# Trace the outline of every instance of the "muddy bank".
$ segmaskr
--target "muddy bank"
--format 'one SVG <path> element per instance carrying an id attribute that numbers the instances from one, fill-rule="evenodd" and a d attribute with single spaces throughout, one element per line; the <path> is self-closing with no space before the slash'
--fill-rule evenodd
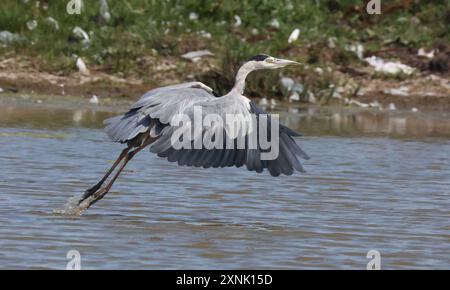
<path id="1" fill-rule="evenodd" d="M 6 94 L 21 98 L 25 95 L 73 96 L 83 97 L 88 99 L 95 95 L 102 99 L 134 100 L 150 89 L 160 86 L 205 78 L 217 83 L 217 71 L 210 59 L 203 59 L 195 64 L 175 59 L 165 59 L 152 66 L 148 76 L 142 77 L 132 75 L 125 77 L 109 74 L 99 69 L 93 68 L 86 74 L 74 72 L 68 74 L 43 72 L 28 59 L 8 58 L 0 61 L 0 97 Z M 320 105 L 347 106 L 380 109 L 395 109 L 427 111 L 450 111 L 450 79 L 448 74 L 435 74 L 428 71 L 422 71 L 406 77 L 373 77 L 368 66 L 349 71 L 341 68 L 335 68 L 328 78 L 343 80 L 343 84 L 326 100 L 314 100 L 313 102 Z M 274 96 L 278 103 L 286 103 L 291 102 L 299 104 L 305 100 L 294 101 Z M 315 76 L 317 81 L 324 77 L 322 73 L 309 74 L 309 80 Z M 280 82 L 273 85 L 281 86 Z M 208 85 L 215 85 L 204 81 Z M 184 71 L 191 72 L 185 75 Z"/>
<path id="2" fill-rule="evenodd" d="M 135 98 L 144 92 L 156 86 L 155 83 L 144 82 L 142 77 L 140 78 L 132 76 L 122 77 L 108 73 L 103 70 L 91 68 L 88 73 L 82 73 L 73 71 L 69 73 L 60 71 L 54 72 L 44 71 L 40 65 L 37 59 L 22 57 L 9 57 L 0 61 L 0 88 L 5 92 L 24 94 L 30 93 L 35 94 L 61 96 L 79 96 L 90 97 L 93 95 L 102 96 L 110 98 Z M 170 73 L 167 73 L 168 83 L 173 78 Z M 155 77 L 155 82 L 161 81 Z"/>

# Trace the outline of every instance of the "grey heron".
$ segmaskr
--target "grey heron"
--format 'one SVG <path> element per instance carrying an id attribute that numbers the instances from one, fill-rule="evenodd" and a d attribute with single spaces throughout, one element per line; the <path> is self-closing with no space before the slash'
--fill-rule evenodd
<path id="1" fill-rule="evenodd" d="M 200 82 L 190 82 L 153 89 L 145 94 L 124 114 L 105 120 L 105 131 L 112 140 L 127 145 L 109 170 L 99 182 L 84 193 L 78 204 L 86 209 L 105 196 L 129 161 L 139 152 L 148 146 L 151 152 L 172 162 L 176 162 L 180 165 L 209 168 L 246 166 L 248 170 L 260 173 L 266 168 L 272 176 L 290 175 L 295 171 L 304 171 L 298 157 L 309 159 L 308 155 L 299 147 L 293 137 L 301 135 L 285 126 L 279 124 L 278 137 L 279 147 L 277 157 L 271 160 L 262 160 L 261 155 L 263 150 L 258 146 L 254 148 L 215 148 L 209 149 L 202 147 L 197 149 L 175 148 L 171 142 L 174 132 L 171 120 L 176 114 L 184 113 L 191 114 L 193 107 L 197 106 L 207 113 L 218 115 L 223 117 L 228 114 L 239 114 L 243 116 L 244 122 L 237 126 L 246 126 L 245 122 L 259 122 L 258 117 L 266 113 L 253 102 L 244 95 L 245 81 L 248 74 L 255 70 L 280 68 L 299 63 L 294 61 L 272 57 L 265 54 L 259 54 L 251 58 L 240 67 L 237 73 L 234 86 L 229 93 L 223 96 L 217 96 L 210 87 Z M 224 128 L 219 128 L 223 133 L 225 140 L 234 143 L 237 136 L 231 134 Z M 104 188 L 103 185 L 119 165 L 117 170 Z M 194 137 L 192 142 L 201 137 Z M 250 116 L 256 116 L 256 118 L 246 118 Z"/>

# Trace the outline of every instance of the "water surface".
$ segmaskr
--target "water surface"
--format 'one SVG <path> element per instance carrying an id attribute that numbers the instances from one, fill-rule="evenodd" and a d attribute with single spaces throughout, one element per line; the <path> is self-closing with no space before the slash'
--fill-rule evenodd
<path id="1" fill-rule="evenodd" d="M 101 130 L 101 120 L 115 113 L 110 110 L 84 107 L 55 108 L 43 105 L 25 106 L 17 105 L 3 105 L 0 110 L 0 268 L 65 269 L 68 260 L 66 254 L 71 250 L 80 251 L 82 269 L 214 268 L 366 269 L 368 250 L 379 250 L 383 269 L 423 268 L 450 268 L 450 123 L 445 116 L 431 114 L 298 108 L 281 110 L 283 122 L 305 134 L 298 141 L 312 159 L 303 163 L 308 173 L 278 178 L 234 168 L 208 170 L 176 166 L 145 151 L 131 162 L 108 196 L 78 218 L 53 214 L 53 210 L 64 206 L 67 200 L 93 184 L 111 164 L 122 147 L 109 141 Z"/>

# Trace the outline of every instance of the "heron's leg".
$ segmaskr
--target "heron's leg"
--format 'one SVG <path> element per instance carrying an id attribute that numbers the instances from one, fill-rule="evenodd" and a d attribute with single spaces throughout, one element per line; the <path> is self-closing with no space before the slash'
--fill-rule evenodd
<path id="1" fill-rule="evenodd" d="M 113 184 L 119 176 L 129 161 L 140 151 L 145 147 L 138 147 L 138 148 L 128 153 L 123 163 L 117 172 L 109 182 L 104 189 L 108 192 L 111 188 Z"/>
<path id="2" fill-rule="evenodd" d="M 109 191 L 111 188 L 113 184 L 119 176 L 127 164 L 134 156 L 152 142 L 150 138 L 148 138 L 136 149 L 127 153 L 125 158 L 122 164 L 118 170 L 109 182 L 104 188 L 102 188 L 93 194 L 91 200 L 86 202 L 88 203 L 87 204 L 83 204 L 86 200 L 87 199 L 82 199 L 80 203 L 81 204 L 83 208 L 87 209 L 88 208 L 99 200 L 103 198 Z"/>
<path id="3" fill-rule="evenodd" d="M 131 148 L 127 146 L 121 153 L 110 169 L 100 181 L 92 187 L 86 190 L 81 200 L 83 200 L 87 198 L 96 192 L 103 184 L 122 160 L 126 157 Z"/>

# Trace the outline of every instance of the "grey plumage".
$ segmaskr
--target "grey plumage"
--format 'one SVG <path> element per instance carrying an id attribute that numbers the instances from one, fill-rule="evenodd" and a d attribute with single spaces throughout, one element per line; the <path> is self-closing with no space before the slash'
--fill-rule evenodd
<path id="1" fill-rule="evenodd" d="M 105 131 L 113 141 L 124 143 L 130 142 L 140 134 L 148 134 L 156 139 L 150 146 L 150 151 L 172 162 L 176 162 L 180 165 L 208 168 L 227 167 L 235 166 L 240 167 L 245 164 L 248 170 L 260 172 L 267 168 L 272 176 L 277 176 L 281 174 L 290 175 L 295 171 L 305 171 L 297 157 L 309 158 L 296 143 L 293 137 L 300 135 L 286 127 L 281 125 L 279 130 L 280 150 L 278 158 L 271 160 L 261 160 L 261 150 L 258 143 L 257 149 L 200 149 L 173 149 L 171 139 L 174 129 L 170 123 L 174 115 L 183 113 L 193 118 L 193 106 L 200 106 L 204 114 L 216 114 L 225 119 L 225 114 L 241 114 L 246 122 L 241 123 L 240 132 L 247 132 L 249 127 L 258 128 L 258 124 L 253 124 L 251 115 L 255 114 L 259 123 L 258 115 L 266 113 L 248 99 L 239 94 L 230 94 L 220 97 L 215 97 L 211 89 L 202 83 L 195 82 L 164 87 L 149 91 L 136 102 L 126 114 L 112 118 L 105 121 L 106 126 Z M 237 148 L 237 141 L 236 136 L 230 136 L 228 128 L 223 128 L 224 148 L 226 142 L 232 140 Z M 206 127 L 202 135 L 210 133 Z M 248 135 L 244 141 L 248 142 Z M 192 140 L 192 144 L 196 141 Z"/>
<path id="2" fill-rule="evenodd" d="M 97 184 L 86 190 L 78 203 L 78 212 L 88 208 L 106 195 L 129 161 L 142 150 L 149 145 L 150 151 L 171 162 L 176 162 L 180 165 L 208 168 L 229 167 L 233 166 L 240 167 L 245 165 L 248 170 L 260 173 L 267 169 L 273 177 L 281 174 L 290 175 L 295 171 L 304 171 L 299 158 L 309 159 L 293 138 L 300 135 L 277 122 L 275 116 L 270 116 L 243 95 L 245 87 L 245 79 L 250 72 L 261 69 L 274 69 L 298 63 L 293 61 L 275 58 L 264 54 L 260 54 L 251 58 L 238 70 L 234 87 L 228 94 L 220 97 L 215 95 L 212 89 L 199 82 L 192 82 L 158 88 L 145 93 L 125 114 L 105 120 L 105 131 L 113 141 L 127 144 L 111 167 Z M 182 122 L 181 128 L 177 123 L 174 117 Z M 176 142 L 182 140 L 182 145 Z M 200 117 L 197 111 L 201 110 Z M 108 183 L 103 187 L 108 178 Z"/>

